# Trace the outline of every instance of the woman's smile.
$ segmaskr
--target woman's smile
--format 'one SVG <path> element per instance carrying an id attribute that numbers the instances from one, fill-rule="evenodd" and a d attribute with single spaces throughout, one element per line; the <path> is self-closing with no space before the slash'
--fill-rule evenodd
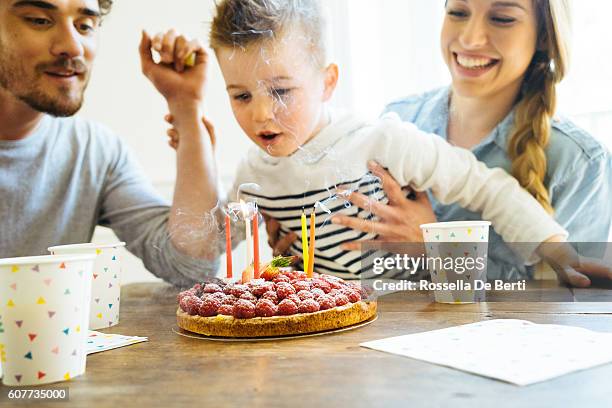
<path id="1" fill-rule="evenodd" d="M 453 52 L 453 60 L 454 62 L 453 67 L 457 74 L 467 77 L 478 77 L 484 75 L 500 62 L 500 59 L 497 59 L 481 55 Z"/>

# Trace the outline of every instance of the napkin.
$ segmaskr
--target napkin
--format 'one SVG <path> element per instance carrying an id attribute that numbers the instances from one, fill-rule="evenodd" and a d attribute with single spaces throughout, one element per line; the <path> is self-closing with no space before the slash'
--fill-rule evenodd
<path id="1" fill-rule="evenodd" d="M 108 334 L 89 330 L 86 347 L 87 349 L 87 354 L 91 354 L 117 348 L 126 346 L 141 342 L 149 341 L 147 337 L 128 336 L 117 334 Z"/>
<path id="2" fill-rule="evenodd" d="M 529 321 L 509 319 L 496 319 L 437 330 L 383 339 L 359 344 L 364 347 L 409 357 L 457 369 L 523 386 L 557 377 L 572 372 L 612 362 L 612 333 L 601 333 L 577 327 L 547 324 L 537 324 Z"/>

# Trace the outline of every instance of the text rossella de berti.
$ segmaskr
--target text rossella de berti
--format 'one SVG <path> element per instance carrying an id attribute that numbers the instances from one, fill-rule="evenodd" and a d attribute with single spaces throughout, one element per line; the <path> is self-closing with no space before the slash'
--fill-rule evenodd
<path id="1" fill-rule="evenodd" d="M 437 271 L 435 273 L 445 273 L 450 270 L 457 278 L 447 282 L 434 282 L 423 279 L 418 281 L 404 280 L 391 281 L 377 280 L 373 281 L 373 289 L 384 291 L 415 290 L 442 290 L 461 291 L 478 290 L 522 291 L 526 290 L 526 280 L 521 280 L 514 282 L 507 282 L 500 280 L 487 281 L 485 272 L 486 266 L 486 257 L 434 257 L 422 255 L 417 257 L 404 254 L 396 254 L 396 256 L 375 258 L 373 264 L 373 273 L 380 276 L 389 271 L 404 271 L 412 275 L 421 270 Z M 481 277 L 476 279 L 469 279 L 472 274 Z"/>
<path id="2" fill-rule="evenodd" d="M 392 281 L 385 281 L 380 279 L 374 280 L 372 286 L 375 291 L 397 291 L 424 290 L 447 291 L 478 291 L 483 290 L 488 291 L 492 290 L 501 291 L 526 291 L 526 280 L 522 280 L 514 282 L 506 282 L 502 280 L 484 281 L 486 280 L 477 279 L 472 282 L 462 280 L 458 280 L 454 282 L 432 282 L 427 280 L 411 281 L 406 280 Z"/>

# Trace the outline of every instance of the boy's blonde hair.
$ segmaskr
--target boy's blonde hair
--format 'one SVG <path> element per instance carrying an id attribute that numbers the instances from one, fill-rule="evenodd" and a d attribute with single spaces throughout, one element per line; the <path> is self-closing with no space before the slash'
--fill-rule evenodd
<path id="1" fill-rule="evenodd" d="M 261 43 L 277 38 L 290 31 L 297 28 L 301 30 L 300 34 L 312 48 L 313 58 L 318 65 L 322 66 L 326 63 L 325 24 L 324 14 L 318 0 L 221 0 L 216 5 L 216 14 L 212 22 L 210 33 L 210 46 L 215 51 L 223 47 L 236 47 L 245 48 L 250 45 Z"/>
<path id="2" fill-rule="evenodd" d="M 512 174 L 527 191 L 532 194 L 549 213 L 553 213 L 548 190 L 544 183 L 547 166 L 545 150 L 549 142 L 551 131 L 551 120 L 556 110 L 556 86 L 564 77 L 567 72 L 569 63 L 570 7 L 567 0 L 533 0 L 538 26 L 537 50 L 526 73 L 521 93 L 516 108 L 514 131 L 509 140 L 508 152 L 512 162 Z"/>

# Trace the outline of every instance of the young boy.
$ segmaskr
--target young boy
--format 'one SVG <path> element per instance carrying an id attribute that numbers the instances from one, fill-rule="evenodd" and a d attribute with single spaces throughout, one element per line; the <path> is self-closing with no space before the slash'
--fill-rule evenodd
<path id="1" fill-rule="evenodd" d="M 378 179 L 367 173 L 367 160 L 376 160 L 388 169 L 401 185 L 408 185 L 418 191 L 431 190 L 438 200 L 445 204 L 455 202 L 472 211 L 481 212 L 484 219 L 492 221 L 494 227 L 507 242 L 541 242 L 551 239 L 563 239 L 568 235 L 513 178 L 500 169 L 489 169 L 466 150 L 449 145 L 442 138 L 419 131 L 415 126 L 391 116 L 372 122 L 367 122 L 349 114 L 334 112 L 327 105 L 333 94 L 338 78 L 338 67 L 334 64 L 327 64 L 323 17 L 317 1 L 225 0 L 219 3 L 211 30 L 211 45 L 218 59 L 236 119 L 245 133 L 255 144 L 237 170 L 235 184 L 228 197 L 232 200 L 239 193 L 256 201 L 261 212 L 279 221 L 282 233 L 300 230 L 302 212 L 316 211 L 318 221 L 314 264 L 317 271 L 350 279 L 358 277 L 360 270 L 369 269 L 362 264 L 360 251 L 341 251 L 340 244 L 350 241 L 373 239 L 375 235 L 358 232 L 326 221 L 329 216 L 339 212 L 364 218 L 374 217 L 368 211 L 349 205 L 340 190 L 358 191 L 371 197 L 373 201 L 387 202 Z M 538 257 L 531 251 L 523 250 L 522 257 L 533 262 Z M 303 252 L 298 241 L 290 250 L 298 256 Z M 178 143 L 178 134 L 171 129 L 172 145 Z M 237 228 L 232 235 L 237 240 L 244 239 Z"/>

